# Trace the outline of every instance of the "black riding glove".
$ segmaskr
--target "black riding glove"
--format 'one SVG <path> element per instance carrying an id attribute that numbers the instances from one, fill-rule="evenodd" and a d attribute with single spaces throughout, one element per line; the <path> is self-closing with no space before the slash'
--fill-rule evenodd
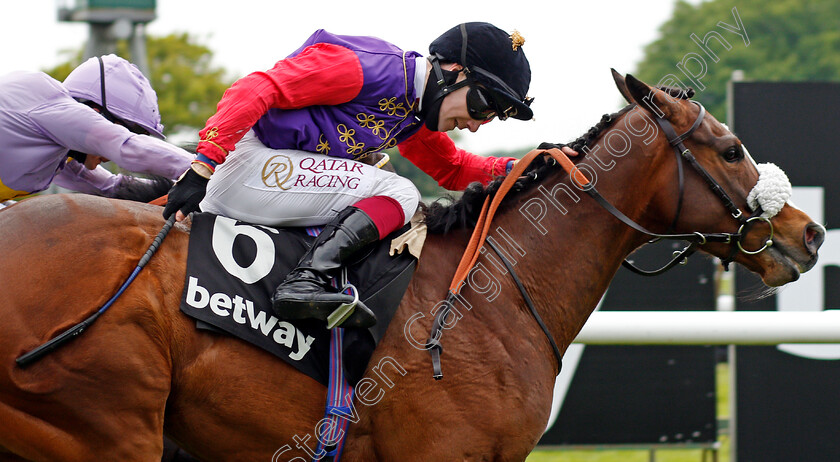
<path id="1" fill-rule="evenodd" d="M 191 168 L 175 183 L 175 184 L 169 192 L 167 202 L 163 212 L 164 218 L 168 219 L 171 215 L 179 210 L 186 215 L 198 209 L 200 203 L 205 196 L 207 184 L 209 179 L 203 177 Z"/>
<path id="2" fill-rule="evenodd" d="M 562 143 L 542 142 L 538 147 L 537 149 L 541 150 L 545 150 L 555 148 L 560 149 L 568 144 Z"/>

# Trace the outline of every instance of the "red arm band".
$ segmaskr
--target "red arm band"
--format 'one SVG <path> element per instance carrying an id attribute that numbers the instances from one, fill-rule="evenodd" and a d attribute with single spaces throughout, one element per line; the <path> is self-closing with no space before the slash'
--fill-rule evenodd
<path id="1" fill-rule="evenodd" d="M 227 154 L 252 126 L 271 108 L 293 109 L 316 105 L 335 105 L 350 101 L 360 93 L 363 83 L 363 72 L 357 55 L 350 49 L 334 44 L 318 43 L 305 48 L 300 54 L 277 62 L 273 68 L 265 72 L 255 72 L 235 82 L 224 94 L 217 106 L 217 111 L 207 122 L 205 127 L 199 134 L 198 152 L 218 163 L 222 163 Z"/>
<path id="2" fill-rule="evenodd" d="M 504 175 L 507 163 L 516 159 L 508 157 L 485 157 L 476 155 L 456 147 L 451 139 L 446 133 L 431 131 L 424 126 L 413 136 L 399 145 L 400 154 L 437 181 L 439 185 L 449 190 L 464 190 L 471 182 L 478 181 L 486 184 L 495 176 Z"/>

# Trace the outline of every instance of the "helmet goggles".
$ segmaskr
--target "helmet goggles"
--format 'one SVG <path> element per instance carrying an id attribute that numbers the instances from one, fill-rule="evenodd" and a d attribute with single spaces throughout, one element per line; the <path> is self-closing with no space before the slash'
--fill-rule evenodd
<path id="1" fill-rule="evenodd" d="M 471 118 L 482 121 L 489 121 L 497 116 L 497 111 L 489 92 L 478 85 L 472 84 L 469 89 L 466 96 L 466 102 L 468 111 Z"/>

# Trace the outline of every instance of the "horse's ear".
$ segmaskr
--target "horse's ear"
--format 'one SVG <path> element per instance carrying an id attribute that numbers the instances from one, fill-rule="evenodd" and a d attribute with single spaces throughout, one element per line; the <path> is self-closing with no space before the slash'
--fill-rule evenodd
<path id="1" fill-rule="evenodd" d="M 612 75 L 616 85 L 619 91 L 625 99 L 630 104 L 634 103 L 633 99 L 628 90 L 625 82 L 625 78 L 613 68 L 611 68 Z"/>
<path id="2" fill-rule="evenodd" d="M 650 111 L 657 117 L 671 119 L 674 115 L 679 113 L 681 107 L 676 99 L 673 98 L 665 92 L 661 90 L 653 88 L 628 73 L 625 79 L 625 83 L 630 94 L 637 103 L 644 108 Z"/>

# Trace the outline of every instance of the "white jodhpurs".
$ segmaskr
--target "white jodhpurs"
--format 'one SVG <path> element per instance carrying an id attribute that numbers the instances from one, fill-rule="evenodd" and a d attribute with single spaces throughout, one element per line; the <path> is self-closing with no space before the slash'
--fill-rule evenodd
<path id="1" fill-rule="evenodd" d="M 386 196 L 396 200 L 403 208 L 406 224 L 414 214 L 421 196 L 411 181 L 398 175 L 356 161 L 301 151 L 271 149 L 262 144 L 253 132 L 249 131 L 228 156 L 225 162 L 217 167 L 208 184 L 206 196 L 200 205 L 200 210 L 252 223 L 274 226 L 316 226 L 328 223 L 343 209 L 369 197 Z"/>

